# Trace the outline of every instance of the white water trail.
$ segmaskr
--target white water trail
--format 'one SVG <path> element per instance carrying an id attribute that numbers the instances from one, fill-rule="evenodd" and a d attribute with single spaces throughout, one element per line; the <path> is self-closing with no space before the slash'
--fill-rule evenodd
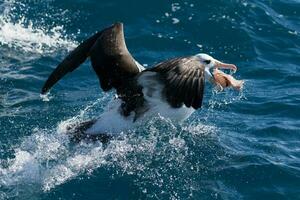
<path id="1" fill-rule="evenodd" d="M 116 171 L 110 176 L 134 175 L 138 186 L 142 191 L 146 191 L 149 184 L 162 190 L 173 191 L 176 197 L 177 183 L 178 181 L 186 184 L 186 177 L 181 176 L 182 173 L 190 164 L 185 160 L 189 150 L 189 145 L 187 140 L 179 134 L 180 130 L 170 120 L 159 116 L 148 120 L 143 125 L 135 130 L 131 130 L 120 139 L 113 140 L 106 146 L 99 142 L 81 142 L 75 144 L 71 142 L 69 137 L 65 132 L 65 127 L 84 121 L 96 107 L 100 106 L 110 98 L 110 94 L 101 98 L 82 109 L 77 115 L 60 123 L 53 129 L 45 129 L 35 128 L 30 136 L 24 138 L 17 147 L 12 147 L 14 152 L 12 158 L 4 160 L 0 160 L 0 187 L 7 191 L 1 195 L 11 198 L 23 196 L 26 200 L 26 195 L 33 196 L 38 196 L 42 193 L 48 192 L 57 187 L 82 175 L 89 175 L 99 168 L 112 168 Z M 196 123 L 199 125 L 193 127 L 189 126 L 182 129 L 189 137 L 204 137 L 210 133 L 215 132 L 214 128 Z M 167 177 L 171 170 L 178 171 L 171 180 Z M 153 159 L 157 160 L 159 166 L 153 167 Z M 162 184 L 165 180 L 170 182 L 166 184 Z M 185 185 L 184 188 L 189 188 L 190 185 Z"/>

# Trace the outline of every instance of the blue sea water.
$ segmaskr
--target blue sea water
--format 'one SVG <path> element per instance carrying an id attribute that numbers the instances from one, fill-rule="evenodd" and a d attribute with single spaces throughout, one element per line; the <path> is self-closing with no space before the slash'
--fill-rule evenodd
<path id="1" fill-rule="evenodd" d="M 300 18 L 300 0 L 188 0 L 184 1 L 92 0 L 0 0 L 0 199 L 85 199 L 89 200 L 96 199 L 300 199 Z M 205 52 L 220 60 L 236 64 L 239 69 L 235 76 L 247 82 L 242 92 L 227 90 L 217 94 L 210 85 L 206 89 L 203 107 L 183 124 L 176 124 L 159 116 L 149 120 L 142 126 L 130 131 L 120 140 L 112 140 L 106 147 L 97 142 L 73 144 L 63 132 L 67 125 L 95 118 L 100 114 L 108 101 L 113 97 L 113 93 L 102 93 L 97 79 L 88 62 L 57 84 L 50 94 L 41 98 L 39 94 L 44 81 L 61 60 L 84 39 L 116 21 L 124 22 L 128 48 L 139 62 L 149 67 L 158 62 L 168 58 Z"/>

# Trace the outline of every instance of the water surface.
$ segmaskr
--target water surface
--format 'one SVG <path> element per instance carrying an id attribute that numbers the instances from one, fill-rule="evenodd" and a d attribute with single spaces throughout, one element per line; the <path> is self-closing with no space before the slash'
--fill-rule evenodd
<path id="1" fill-rule="evenodd" d="M 67 0 L 27 1 L 1 0 L 0 5 L 0 142 L 0 199 L 223 199 L 300 199 L 300 110 L 300 84 L 300 2 L 296 0 L 235 0 L 139 1 L 135 0 L 125 1 Z M 236 64 L 240 69 L 235 76 L 246 80 L 245 89 L 240 93 L 230 90 L 220 93 L 214 93 L 211 87 L 206 88 L 203 107 L 183 124 L 176 124 L 158 116 L 147 121 L 144 125 L 127 133 L 122 140 L 114 140 L 105 147 L 100 143 L 73 143 L 62 133 L 66 125 L 95 118 L 102 112 L 106 104 L 112 97 L 114 93 L 102 93 L 97 79 L 88 62 L 57 84 L 48 96 L 40 97 L 39 91 L 47 77 L 61 60 L 84 39 L 116 21 L 124 22 L 128 47 L 137 60 L 147 67 L 165 59 L 204 52 L 223 61 Z"/>

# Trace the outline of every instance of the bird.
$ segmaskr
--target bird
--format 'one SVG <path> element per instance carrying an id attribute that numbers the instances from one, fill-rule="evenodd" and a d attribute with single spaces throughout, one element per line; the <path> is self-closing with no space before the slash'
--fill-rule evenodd
<path id="1" fill-rule="evenodd" d="M 215 83 L 214 78 L 210 71 L 218 68 L 236 71 L 237 67 L 233 64 L 224 63 L 207 54 L 199 53 L 194 55 L 172 58 L 157 64 L 152 67 L 146 69 L 134 59 L 132 55 L 128 50 L 125 42 L 124 29 L 123 23 L 118 22 L 98 32 L 84 41 L 72 51 L 67 56 L 55 69 L 50 75 L 42 88 L 41 94 L 45 94 L 60 80 L 67 74 L 75 70 L 89 58 L 92 66 L 99 80 L 100 86 L 104 92 L 115 91 L 116 95 L 107 106 L 105 110 L 97 119 L 82 123 L 81 125 L 73 129 L 77 139 L 88 138 L 106 140 L 130 129 L 141 122 L 145 119 L 158 114 L 161 116 L 180 123 L 187 119 L 194 111 L 201 108 L 204 95 L 204 90 L 206 82 Z"/>

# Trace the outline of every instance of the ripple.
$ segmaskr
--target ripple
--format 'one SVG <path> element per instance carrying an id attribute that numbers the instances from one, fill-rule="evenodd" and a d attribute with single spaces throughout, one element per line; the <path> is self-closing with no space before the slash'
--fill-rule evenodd
<path id="1" fill-rule="evenodd" d="M 282 199 L 286 198 L 297 199 L 300 176 L 299 119 L 299 46 L 299 5 L 293 0 L 264 1 L 252 0 L 197 2 L 193 0 L 182 2 L 163 2 L 156 0 L 149 2 L 130 1 L 102 2 L 87 0 L 21 1 L 6 0 L 0 3 L 0 61 L 0 134 L 0 199 L 61 199 L 89 197 L 99 199 L 121 198 L 138 199 Z M 122 135 L 107 145 L 86 142 L 74 143 L 65 135 L 66 127 L 98 117 L 113 94 L 101 91 L 96 77 L 87 63 L 62 81 L 45 97 L 38 95 L 46 78 L 71 49 L 93 32 L 118 20 L 124 21 L 126 38 L 131 52 L 140 62 L 150 66 L 158 61 L 172 57 L 206 52 L 223 61 L 235 63 L 240 69 L 235 77 L 246 80 L 245 89 L 239 93 L 228 89 L 220 93 L 214 92 L 211 86 L 206 87 L 203 107 L 183 124 L 177 124 L 158 116 L 147 121 L 141 126 Z"/>

